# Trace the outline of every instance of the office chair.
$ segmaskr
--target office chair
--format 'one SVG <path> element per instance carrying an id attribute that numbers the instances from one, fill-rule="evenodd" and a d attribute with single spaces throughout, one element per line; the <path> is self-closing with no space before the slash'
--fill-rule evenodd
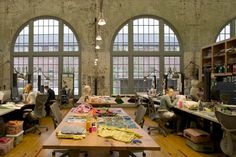
<path id="1" fill-rule="evenodd" d="M 39 125 L 39 121 L 41 117 L 42 118 L 45 117 L 46 113 L 45 108 L 45 106 L 48 96 L 44 94 L 40 93 L 38 93 L 36 97 L 36 103 L 33 111 L 26 113 L 25 116 L 27 119 L 33 126 L 28 129 L 27 128 L 24 132 L 26 133 L 32 131 L 38 131 L 40 136 L 41 133 L 40 128 L 45 128 L 47 132 L 48 131 L 48 127 L 47 126 Z"/>
<path id="2" fill-rule="evenodd" d="M 141 128 L 143 128 L 144 122 L 144 118 L 147 108 L 142 105 L 139 105 L 137 111 L 135 113 L 135 122 L 139 125 L 140 125 Z M 129 154 L 129 156 L 134 157 L 138 157 L 133 153 L 137 153 L 141 151 L 133 152 L 130 151 Z M 146 155 L 146 153 L 144 152 L 142 152 L 143 157 L 147 156 Z M 114 152 L 115 151 L 110 151 L 110 154 L 113 154 Z M 117 155 L 112 155 L 115 156 Z"/>
<path id="3" fill-rule="evenodd" d="M 151 134 L 152 131 L 156 130 L 164 136 L 166 137 L 169 131 L 166 127 L 165 125 L 171 120 L 169 119 L 167 119 L 161 116 L 162 112 L 165 112 L 160 110 L 159 109 L 160 105 L 154 104 L 153 100 L 151 99 L 153 98 L 149 98 L 149 104 L 148 108 L 149 112 L 149 117 L 153 120 L 157 122 L 159 124 L 156 126 L 149 126 L 148 129 L 148 134 Z"/>
<path id="4" fill-rule="evenodd" d="M 149 96 L 148 107 L 148 112 L 149 118 L 153 120 L 157 118 L 158 114 L 157 115 L 158 112 L 158 107 L 159 109 L 160 105 L 154 103 L 153 99 L 150 97 Z"/>
<path id="5" fill-rule="evenodd" d="M 236 157 L 236 115 L 232 115 L 228 114 L 218 111 L 216 111 L 215 114 L 217 119 L 221 125 L 221 126 L 223 130 L 223 136 L 220 143 L 220 146 L 223 152 L 227 155 L 231 157 Z"/>
<path id="6" fill-rule="evenodd" d="M 57 101 L 55 102 L 50 106 L 52 119 L 53 120 L 54 128 L 55 128 L 59 125 L 63 118 L 61 111 L 60 110 L 60 106 L 59 108 L 60 103 Z M 58 150 L 54 150 L 52 153 L 52 156 L 55 156 L 57 152 L 62 154 L 60 156 L 60 157 L 69 156 L 69 151 L 65 149 L 56 149 Z M 87 152 L 83 151 L 79 153 L 84 153 L 84 156 L 86 157 L 88 156 Z"/>
<path id="7" fill-rule="evenodd" d="M 137 111 L 135 113 L 135 122 L 142 128 L 143 128 L 144 122 L 145 121 L 144 117 L 147 110 L 147 108 L 142 105 L 139 105 Z M 128 154 L 132 157 L 136 157 L 135 153 L 134 155 L 135 152 L 131 152 Z M 144 152 L 142 152 L 143 157 L 146 156 L 146 153 Z"/>

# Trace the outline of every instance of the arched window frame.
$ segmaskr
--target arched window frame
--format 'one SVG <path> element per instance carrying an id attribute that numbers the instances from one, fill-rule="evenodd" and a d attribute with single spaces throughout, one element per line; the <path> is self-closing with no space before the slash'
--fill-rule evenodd
<path id="1" fill-rule="evenodd" d="M 216 42 L 219 42 L 230 38 L 236 36 L 236 18 L 235 18 L 231 20 L 226 23 L 220 30 L 217 34 L 216 38 L 215 39 Z M 227 26 L 229 30 L 226 32 L 227 28 Z"/>
<path id="2" fill-rule="evenodd" d="M 79 96 L 80 92 L 80 76 L 81 66 L 80 61 L 81 55 L 81 47 L 77 33 L 69 23 L 59 18 L 50 16 L 43 16 L 35 18 L 31 19 L 25 23 L 19 28 L 14 37 L 13 40 L 11 48 L 11 63 L 17 70 L 17 66 L 19 65 L 14 65 L 14 58 L 19 57 L 27 57 L 28 65 L 27 69 L 29 74 L 34 74 L 33 63 L 34 58 L 39 57 L 50 57 L 57 58 L 58 62 L 57 77 L 58 81 L 54 89 L 56 93 L 56 94 L 60 94 L 61 86 L 62 83 L 61 76 L 62 73 L 75 73 L 74 81 L 74 94 Z M 34 22 L 38 20 L 48 20 L 46 19 L 50 19 L 58 21 L 58 39 L 59 43 L 58 44 L 58 51 L 47 51 L 39 52 L 41 51 L 34 52 L 33 49 L 34 31 L 33 33 L 34 27 Z M 28 52 L 15 52 L 14 49 L 15 48 L 16 40 L 19 35 L 19 33 L 27 26 L 29 26 L 29 45 Z M 69 28 L 77 42 L 78 50 L 74 51 L 65 51 L 64 46 L 64 26 L 66 26 Z M 74 64 L 70 64 L 72 66 L 78 66 L 76 73 L 74 68 L 73 67 L 72 71 L 65 70 L 68 65 L 69 67 L 69 64 L 63 64 L 63 58 L 68 57 L 76 57 L 76 58 L 79 62 Z M 34 85 L 34 89 L 37 90 L 38 87 L 35 86 L 35 82 L 33 76 L 32 77 L 32 81 Z M 11 73 L 15 72 L 13 71 L 15 70 L 11 69 Z M 20 87 L 20 92 L 22 91 L 22 87 Z M 13 79 L 11 76 L 11 81 L 12 83 Z M 26 81 L 25 79 L 24 84 L 26 84 L 27 80 Z"/>
<path id="3" fill-rule="evenodd" d="M 127 57 L 128 59 L 128 73 L 127 71 L 128 76 L 127 93 L 131 93 L 138 92 L 140 91 L 135 91 L 134 83 L 133 79 L 134 71 L 133 65 L 134 67 L 134 57 L 159 57 L 159 70 L 153 73 L 159 77 L 159 83 L 157 84 L 157 88 L 160 93 L 163 89 L 162 86 L 162 82 L 164 75 L 168 70 L 164 68 L 169 66 L 164 64 L 164 57 L 179 57 L 180 64 L 178 70 L 177 68 L 177 72 L 180 72 L 183 68 L 182 46 L 180 37 L 178 33 L 175 29 L 170 23 L 163 19 L 158 17 L 153 16 L 149 16 L 143 15 L 144 16 L 140 16 L 134 17 L 128 20 L 121 25 L 114 34 L 111 46 L 111 78 L 111 89 L 110 89 L 112 94 L 127 94 L 125 93 L 114 93 L 113 88 L 114 90 L 113 79 L 113 57 Z M 154 19 L 159 21 L 159 35 L 160 33 L 159 40 L 159 51 L 152 51 L 146 52 L 140 51 L 134 51 L 133 48 L 133 21 L 141 18 L 149 18 Z M 165 24 L 170 27 L 176 36 L 178 40 L 179 47 L 179 51 L 164 51 L 164 24 Z M 113 51 L 113 47 L 116 37 L 121 29 L 128 24 L 128 51 Z M 146 86 L 151 86 L 149 82 Z"/>

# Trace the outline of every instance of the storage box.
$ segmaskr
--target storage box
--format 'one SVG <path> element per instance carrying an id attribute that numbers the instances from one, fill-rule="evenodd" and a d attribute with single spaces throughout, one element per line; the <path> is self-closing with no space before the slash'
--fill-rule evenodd
<path id="1" fill-rule="evenodd" d="M 13 138 L 14 140 L 14 146 L 18 145 L 23 139 L 23 135 L 24 131 L 21 131 L 21 132 L 15 135 L 13 135 L 7 134 L 6 137 Z"/>
<path id="2" fill-rule="evenodd" d="M 193 149 L 194 150 L 199 152 L 210 153 L 214 151 L 214 147 L 213 142 L 203 143 L 195 143 L 187 139 L 186 140 L 186 145 L 187 145 Z"/>
<path id="3" fill-rule="evenodd" d="M 4 155 L 8 153 L 12 148 L 13 150 L 13 142 L 14 140 L 12 138 L 2 137 L 0 139 L 0 155 Z"/>
<path id="4" fill-rule="evenodd" d="M 195 143 L 200 143 L 209 142 L 210 140 L 210 134 L 204 131 L 199 129 L 189 128 L 187 129 L 185 129 L 184 132 L 184 136 L 191 141 Z"/>
<path id="5" fill-rule="evenodd" d="M 16 121 L 9 121 L 7 122 L 7 126 L 6 133 L 10 135 L 15 135 L 21 132 L 22 130 L 23 132 L 23 121 L 18 121 L 14 120 Z"/>

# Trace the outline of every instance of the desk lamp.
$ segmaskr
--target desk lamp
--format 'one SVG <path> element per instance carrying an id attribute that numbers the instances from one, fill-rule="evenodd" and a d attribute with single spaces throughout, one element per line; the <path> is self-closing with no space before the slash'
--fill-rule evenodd
<path id="1" fill-rule="evenodd" d="M 9 64 L 12 69 L 13 69 L 15 74 L 17 74 L 17 79 L 25 80 L 26 79 L 26 75 L 25 75 L 22 73 L 21 73 L 18 71 L 17 70 L 11 63 L 8 59 L 7 61 L 2 64 L 1 65 L 1 66 L 7 64 Z"/>

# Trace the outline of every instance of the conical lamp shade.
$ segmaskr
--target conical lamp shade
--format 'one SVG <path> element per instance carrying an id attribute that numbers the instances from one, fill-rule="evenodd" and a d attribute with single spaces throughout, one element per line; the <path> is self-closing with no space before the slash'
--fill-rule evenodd
<path id="1" fill-rule="evenodd" d="M 97 41 L 101 41 L 102 39 L 101 35 L 97 35 L 96 39 Z"/>
<path id="2" fill-rule="evenodd" d="M 101 18 L 100 18 L 98 22 L 98 26 L 99 25 L 101 26 L 106 25 L 106 23 L 105 19 Z"/>

